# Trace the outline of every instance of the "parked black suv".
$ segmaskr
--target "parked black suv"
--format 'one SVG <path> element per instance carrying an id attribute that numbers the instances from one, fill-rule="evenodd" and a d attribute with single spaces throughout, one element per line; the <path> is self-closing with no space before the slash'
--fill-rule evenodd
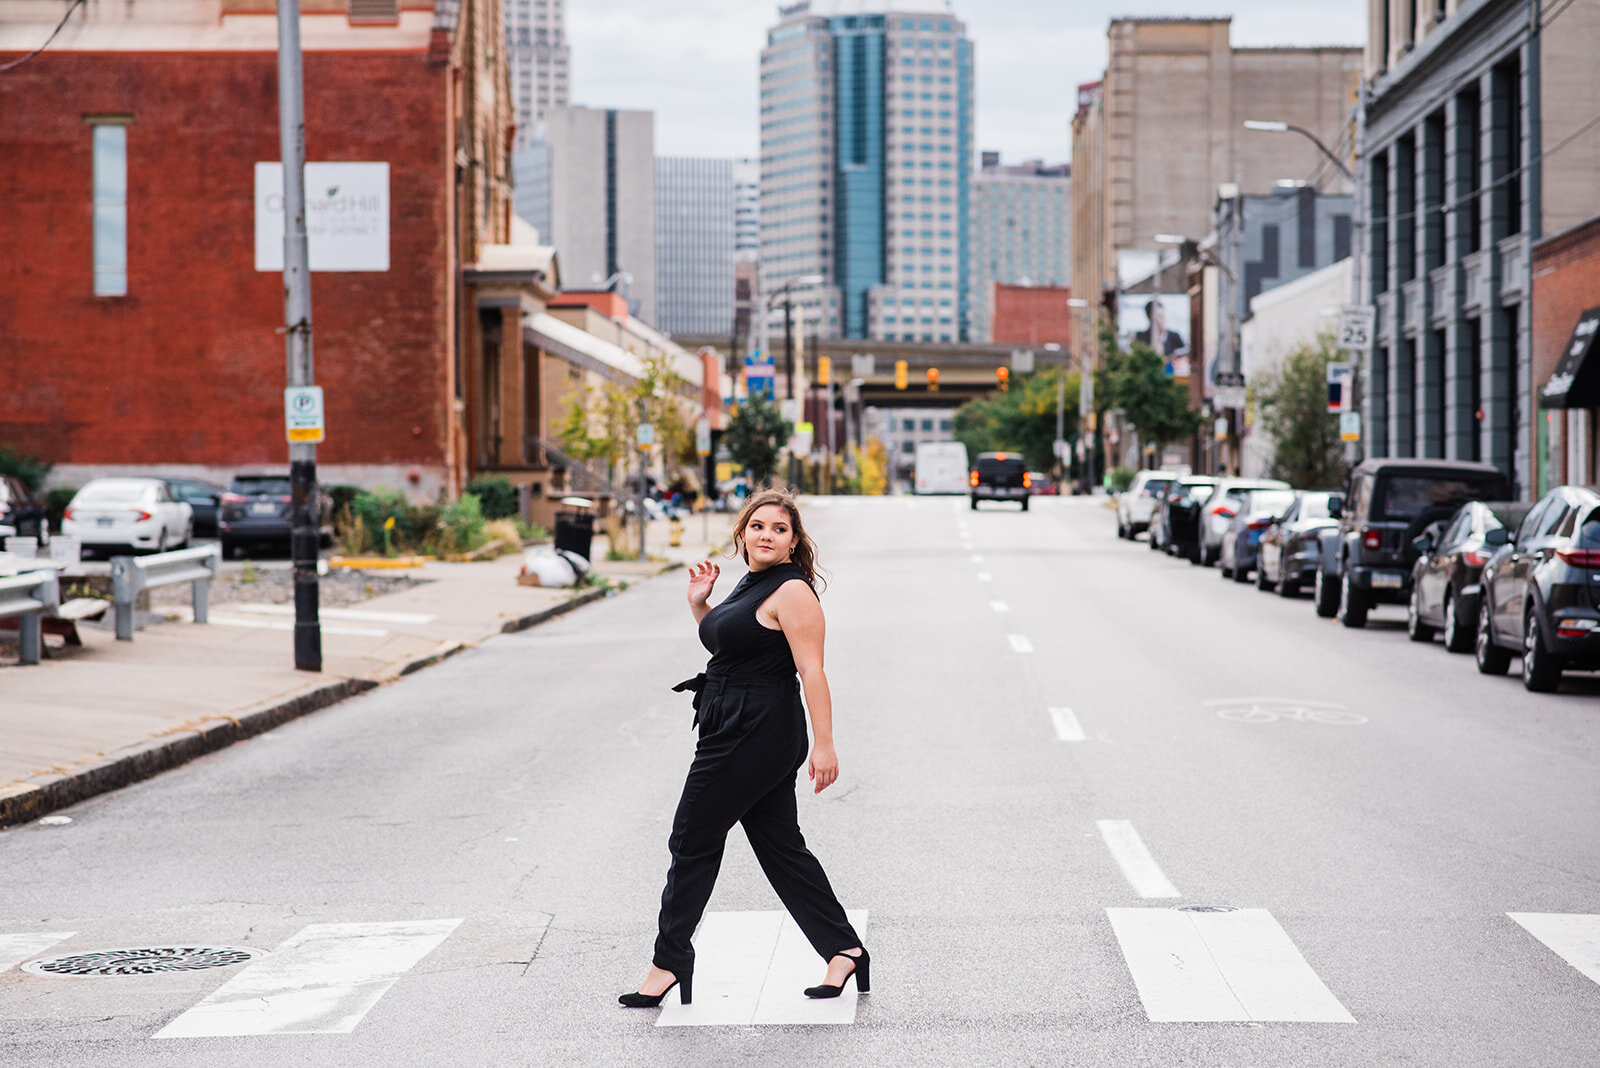
<path id="1" fill-rule="evenodd" d="M 1564 486 L 1551 490 L 1527 514 L 1508 543 L 1497 550 L 1482 569 L 1476 650 L 1478 669 L 1485 674 L 1505 674 L 1515 651 L 1521 653 L 1524 687 L 1534 692 L 1556 691 L 1564 669 L 1600 670 L 1600 567 L 1600 494 L 1586 487 Z"/>
<path id="2" fill-rule="evenodd" d="M 1488 463 L 1418 459 L 1376 459 L 1364 461 L 1351 473 L 1340 518 L 1339 541 L 1335 565 L 1339 581 L 1336 595 L 1328 582 L 1318 583 L 1318 613 L 1331 614 L 1325 601 L 1331 594 L 1338 597 L 1337 615 L 1346 627 L 1364 628 L 1370 608 L 1379 603 L 1408 604 L 1413 570 L 1418 551 L 1412 541 L 1432 523 L 1451 517 L 1462 504 L 1472 500 L 1501 500 L 1509 495 L 1508 480 L 1498 468 Z"/>
<path id="3" fill-rule="evenodd" d="M 978 455 L 975 466 L 969 474 L 971 509 L 976 510 L 979 500 L 1017 501 L 1023 511 L 1028 511 L 1031 481 L 1025 458 L 1020 453 L 986 452 Z"/>
<path id="4" fill-rule="evenodd" d="M 0 475 L 0 524 L 19 535 L 36 537 L 41 545 L 48 541 L 48 532 L 46 519 L 47 509 L 44 497 L 29 490 L 21 480 L 11 475 Z"/>

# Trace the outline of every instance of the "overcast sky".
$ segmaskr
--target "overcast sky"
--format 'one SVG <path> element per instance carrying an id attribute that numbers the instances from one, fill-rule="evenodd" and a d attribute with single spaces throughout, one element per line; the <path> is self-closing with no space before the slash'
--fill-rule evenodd
<path id="1" fill-rule="evenodd" d="M 573 103 L 598 107 L 653 109 L 656 114 L 656 146 L 658 155 L 755 156 L 758 149 L 758 63 L 766 29 L 777 21 L 776 4 L 760 0 L 568 0 Z M 1112 16 L 1216 14 L 1225 4 L 1204 11 L 1180 0 L 1118 0 L 954 0 L 954 12 L 965 21 L 976 51 L 976 148 L 1000 150 L 1007 161 L 1037 157 L 1060 162 L 1070 158 L 1070 122 L 1077 84 L 1097 80 L 1105 68 L 1107 23 Z M 1241 0 L 1233 5 L 1233 45 L 1360 45 L 1365 37 L 1365 0 Z"/>

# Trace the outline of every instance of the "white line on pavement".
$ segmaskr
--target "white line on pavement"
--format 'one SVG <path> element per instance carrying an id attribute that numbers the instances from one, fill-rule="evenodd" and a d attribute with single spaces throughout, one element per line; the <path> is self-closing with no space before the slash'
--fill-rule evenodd
<path id="1" fill-rule="evenodd" d="M 212 611 L 208 618 L 210 624 L 253 629 L 265 629 L 283 631 L 293 631 L 294 622 L 233 616 Z M 322 634 L 377 637 L 385 636 L 390 632 L 376 628 L 333 623 L 321 625 Z M 162 614 L 182 620 L 192 620 L 192 609 L 188 606 L 162 607 Z"/>
<path id="2" fill-rule="evenodd" d="M 670 993 L 657 1020 L 657 1027 L 770 1024 L 854 1024 L 857 992 L 852 982 L 839 998 L 813 1001 L 804 997 L 802 990 L 819 982 L 825 966 L 790 917 L 783 911 L 707 913 L 694 938 L 696 957 L 692 1004 L 684 1006 Z M 859 934 L 867 930 L 868 910 L 847 910 L 847 918 Z"/>
<path id="3" fill-rule="evenodd" d="M 1059 741 L 1081 741 L 1086 740 L 1086 736 L 1076 717 L 1070 708 L 1059 708 L 1053 707 L 1049 710 Z"/>
<path id="4" fill-rule="evenodd" d="M 992 610 L 998 613 L 1005 613 L 1009 611 L 1007 603 L 1001 600 L 991 600 L 990 605 Z"/>
<path id="5" fill-rule="evenodd" d="M 1600 983 L 1600 915 L 1586 914 L 1508 913 L 1507 915 L 1564 960 L 1593 982 Z"/>
<path id="6" fill-rule="evenodd" d="M 989 572 L 981 571 L 976 574 L 979 582 L 987 582 L 992 581 L 992 576 Z"/>
<path id="7" fill-rule="evenodd" d="M 462 921 L 449 919 L 428 921 L 324 924 L 308 925 L 271 954 L 251 964 L 155 1035 L 159 1039 L 302 1033 L 350 1033 L 397 980 L 443 942 Z"/>
<path id="8" fill-rule="evenodd" d="M 975 564 L 980 564 L 984 562 L 984 557 L 978 553 L 971 556 L 971 562 Z"/>
<path id="9" fill-rule="evenodd" d="M 398 612 L 372 611 L 361 609 L 345 609 L 321 607 L 319 611 L 320 618 L 403 624 L 424 625 L 433 622 L 436 616 L 430 614 Z M 268 615 L 292 616 L 296 613 L 293 605 L 263 604 L 233 604 L 228 606 L 229 610 Z"/>
<path id="10" fill-rule="evenodd" d="M 1354 1019 L 1317 976 L 1275 919 L 1265 909 L 1240 909 L 1228 912 L 1196 913 L 1160 908 L 1107 908 L 1107 913 L 1150 1022 L 1284 1021 L 1354 1023 Z"/>
<path id="11" fill-rule="evenodd" d="M 76 932 L 39 932 L 35 933 L 0 933 L 0 972 L 3 972 L 41 953 L 45 950 L 73 936 Z"/>
<path id="12" fill-rule="evenodd" d="M 1129 820 L 1098 820 L 1097 825 L 1103 840 L 1129 883 L 1141 898 L 1177 898 L 1182 896 L 1175 886 L 1167 879 Z"/>
<path id="13" fill-rule="evenodd" d="M 1021 653 L 1030 653 L 1034 651 L 1034 647 L 1031 643 L 1025 636 L 1016 634 L 1008 635 L 1008 639 L 1014 651 Z"/>

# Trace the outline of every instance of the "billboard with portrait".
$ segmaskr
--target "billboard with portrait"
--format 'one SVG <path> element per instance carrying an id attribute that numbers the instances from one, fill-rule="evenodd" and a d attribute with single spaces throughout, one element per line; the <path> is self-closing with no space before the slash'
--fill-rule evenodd
<path id="1" fill-rule="evenodd" d="M 1137 341 L 1153 348 L 1165 358 L 1168 373 L 1184 379 L 1190 375 L 1190 335 L 1189 297 L 1184 294 L 1119 294 L 1118 299 L 1117 332 L 1120 346 L 1129 347 Z"/>

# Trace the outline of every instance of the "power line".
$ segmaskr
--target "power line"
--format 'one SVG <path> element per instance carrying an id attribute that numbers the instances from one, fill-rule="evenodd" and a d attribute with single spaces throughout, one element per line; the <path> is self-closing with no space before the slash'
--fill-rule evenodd
<path id="1" fill-rule="evenodd" d="M 0 73 L 4 73 L 16 68 L 35 58 L 46 50 L 63 28 L 75 10 L 84 4 L 85 0 L 73 0 L 61 19 L 45 42 L 32 52 L 10 63 L 0 66 Z"/>

